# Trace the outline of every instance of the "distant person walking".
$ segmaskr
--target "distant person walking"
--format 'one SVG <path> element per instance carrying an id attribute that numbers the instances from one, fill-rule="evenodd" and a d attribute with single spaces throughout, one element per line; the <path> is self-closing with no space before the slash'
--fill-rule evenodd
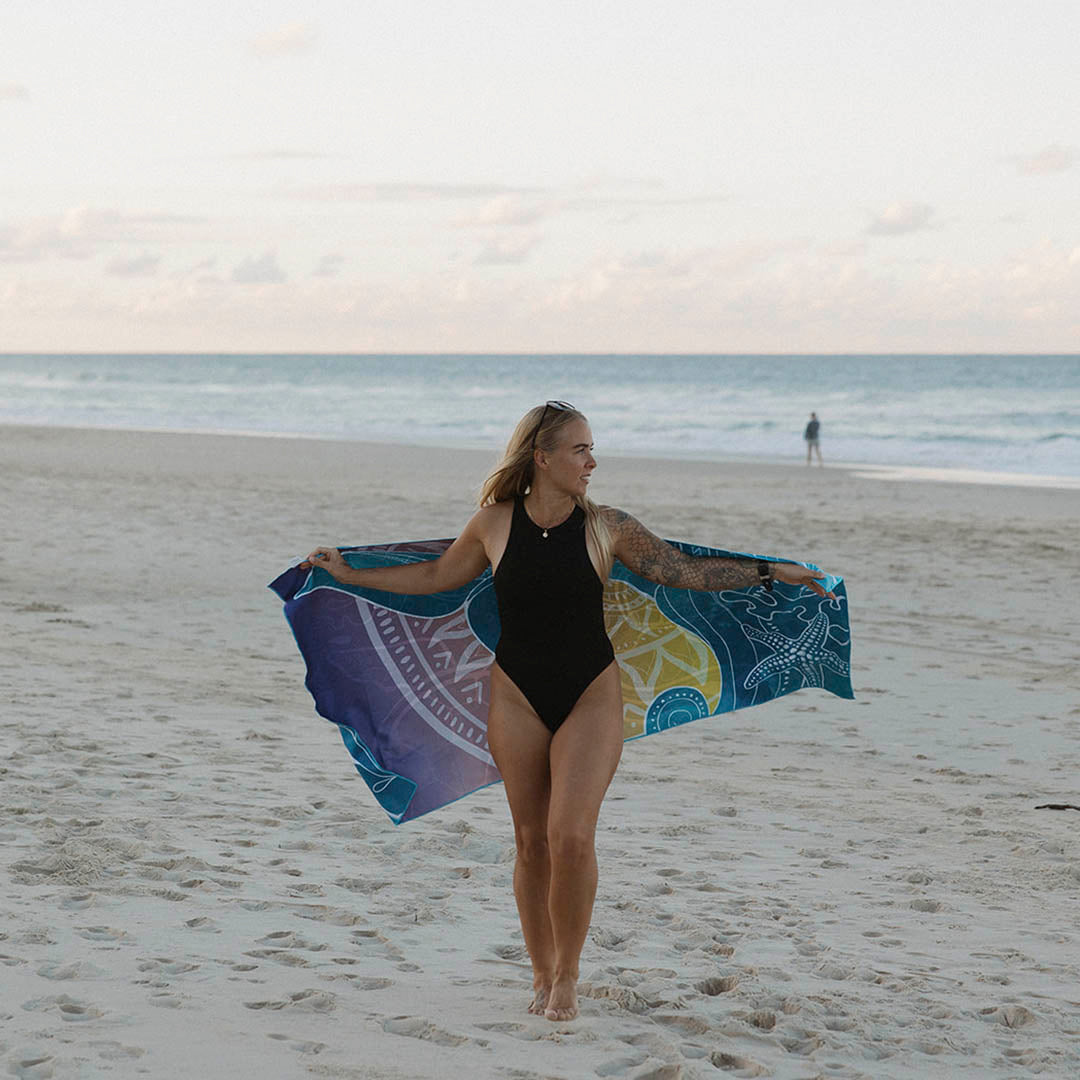
<path id="1" fill-rule="evenodd" d="M 816 450 L 819 466 L 823 465 L 820 447 L 820 423 L 815 412 L 811 412 L 809 421 L 805 429 L 804 436 L 807 446 L 807 466 L 811 464 L 812 453 Z"/>

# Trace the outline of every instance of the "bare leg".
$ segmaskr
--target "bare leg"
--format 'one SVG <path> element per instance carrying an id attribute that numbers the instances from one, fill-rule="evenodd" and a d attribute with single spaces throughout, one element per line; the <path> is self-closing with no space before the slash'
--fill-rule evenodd
<path id="1" fill-rule="evenodd" d="M 587 689 L 553 737 L 550 750 L 551 778 L 548 835 L 551 871 L 548 907 L 555 949 L 554 976 L 544 1015 L 555 1021 L 572 1019 L 578 1015 L 577 988 L 580 954 L 589 928 L 597 884 L 595 830 L 600 806 L 620 759 L 623 741 L 621 684 L 618 666 L 613 662 Z"/>
<path id="2" fill-rule="evenodd" d="M 488 723 L 489 748 L 502 775 L 514 825 L 517 856 L 514 869 L 513 886 L 523 933 L 533 968 L 534 999 L 528 1010 L 543 1016 L 554 976 L 555 947 L 548 907 L 550 868 L 547 828 L 550 790 L 549 752 L 552 736 L 516 686 L 494 663 L 491 670 L 491 698 Z"/>

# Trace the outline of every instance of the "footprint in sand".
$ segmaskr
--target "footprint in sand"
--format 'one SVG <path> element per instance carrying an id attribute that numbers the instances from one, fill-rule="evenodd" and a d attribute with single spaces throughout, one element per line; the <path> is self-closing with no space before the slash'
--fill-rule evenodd
<path id="1" fill-rule="evenodd" d="M 401 1016 L 387 1019 L 383 1023 L 383 1030 L 389 1033 L 430 1041 L 443 1046 L 459 1046 L 470 1042 L 481 1047 L 489 1046 L 488 1041 L 454 1034 L 439 1028 L 426 1019 L 419 1017 Z"/>
<path id="2" fill-rule="evenodd" d="M 525 961 L 528 957 L 527 950 L 524 945 L 508 944 L 493 946 L 490 951 L 504 960 L 519 961 Z"/>
<path id="3" fill-rule="evenodd" d="M 66 964 L 46 964 L 38 968 L 37 974 L 41 977 L 56 981 L 79 979 L 100 978 L 108 974 L 105 970 L 87 961 L 77 961 Z"/>
<path id="4" fill-rule="evenodd" d="M 596 928 L 589 935 L 593 943 L 601 948 L 613 951 L 624 951 L 627 943 L 631 941 L 634 935 L 630 932 L 621 932 L 608 929 Z"/>
<path id="5" fill-rule="evenodd" d="M 296 948 L 316 952 L 326 950 L 327 944 L 310 941 L 294 931 L 281 931 L 271 933 L 257 940 L 261 944 L 271 945 L 280 948 Z"/>
<path id="6" fill-rule="evenodd" d="M 289 1047 L 297 1053 L 315 1055 L 327 1048 L 327 1044 L 295 1038 L 282 1033 L 268 1033 L 267 1037 L 274 1040 L 286 1042 Z"/>
<path id="7" fill-rule="evenodd" d="M 153 958 L 138 963 L 139 972 L 153 972 L 172 976 L 185 974 L 199 969 L 200 964 L 174 960 L 170 958 Z"/>
<path id="8" fill-rule="evenodd" d="M 1000 1007 L 992 1007 L 980 1010 L 980 1018 L 986 1021 L 1000 1024 L 1010 1028 L 1019 1028 L 1028 1026 L 1036 1022 L 1037 1018 L 1034 1013 L 1022 1006 L 1016 1005 L 1008 1005 Z"/>
<path id="9" fill-rule="evenodd" d="M 183 1000 L 180 996 L 170 992 L 162 990 L 151 994 L 148 1000 L 150 1005 L 161 1008 L 181 1008 Z"/>
<path id="10" fill-rule="evenodd" d="M 799 1056 L 808 1056 L 824 1045 L 824 1041 L 817 1033 L 807 1029 L 799 1029 L 795 1028 L 780 1038 L 780 1043 L 789 1053 Z"/>
<path id="11" fill-rule="evenodd" d="M 706 979 L 694 984 L 695 989 L 708 996 L 714 996 L 734 990 L 738 984 L 738 976 L 728 975 Z"/>
<path id="12" fill-rule="evenodd" d="M 365 917 L 345 908 L 340 908 L 317 904 L 292 904 L 294 916 L 300 918 L 336 926 L 352 926 L 367 923 Z"/>
<path id="13" fill-rule="evenodd" d="M 618 1008 L 634 1014 L 642 1015 L 651 1012 L 665 1004 L 663 1000 L 649 998 L 628 987 L 583 982 L 578 985 L 579 997 L 613 1002 Z"/>
<path id="14" fill-rule="evenodd" d="M 106 1042 L 98 1042 L 91 1044 L 98 1049 L 98 1056 L 105 1060 L 112 1061 L 125 1061 L 139 1058 L 147 1052 L 143 1048 L 127 1046 L 111 1040 Z"/>
<path id="15" fill-rule="evenodd" d="M 336 996 L 327 992 L 313 989 L 305 989 L 295 993 L 284 999 L 273 1001 L 244 1002 L 245 1007 L 254 1010 L 294 1010 L 302 1012 L 328 1013 L 334 1010 L 337 1004 Z"/>
<path id="16" fill-rule="evenodd" d="M 823 1021 L 825 1028 L 830 1031 L 845 1032 L 851 1031 L 855 1028 L 856 1024 L 850 1017 L 837 1015 L 826 1016 Z"/>
<path id="17" fill-rule="evenodd" d="M 934 899 L 918 899 L 910 902 L 909 906 L 912 910 L 929 913 L 936 913 L 941 911 L 944 906 L 942 902 Z"/>
<path id="18" fill-rule="evenodd" d="M 246 951 L 244 955 L 259 959 L 265 959 L 291 967 L 304 967 L 309 966 L 308 961 L 303 957 L 282 949 L 258 949 Z"/>
<path id="19" fill-rule="evenodd" d="M 711 1053 L 709 1061 L 717 1068 L 727 1072 L 734 1073 L 742 1077 L 755 1077 L 765 1075 L 768 1071 L 765 1067 L 750 1059 L 739 1055 L 719 1051 Z"/>
<path id="20" fill-rule="evenodd" d="M 96 895 L 91 892 L 87 893 L 79 893 L 71 895 L 61 901 L 60 907 L 65 910 L 83 910 L 94 905 L 96 901 Z"/>
<path id="21" fill-rule="evenodd" d="M 22 1007 L 28 1011 L 56 1011 L 63 1020 L 73 1022 L 87 1021 L 96 1019 L 104 1015 L 103 1011 L 91 1004 L 81 1001 L 66 994 L 44 997 L 25 1002 Z"/>
<path id="22" fill-rule="evenodd" d="M 712 1030 L 712 1024 L 704 1018 L 688 1013 L 681 1014 L 657 1014 L 652 1018 L 657 1022 L 674 1029 L 684 1035 L 694 1037 L 709 1034 Z"/>
<path id="23" fill-rule="evenodd" d="M 685 1080 L 687 1073 L 684 1065 L 658 1065 L 652 1068 L 646 1068 L 640 1072 L 634 1073 L 634 1080 Z"/>
<path id="24" fill-rule="evenodd" d="M 475 1025 L 482 1030 L 493 1032 L 497 1034 L 503 1034 L 524 1041 L 537 1041 L 542 1035 L 533 1027 L 513 1022 L 493 1022 L 491 1023 L 479 1023 Z"/>
<path id="25" fill-rule="evenodd" d="M 775 1013 L 768 1010 L 755 1010 L 746 1017 L 747 1022 L 760 1030 L 766 1031 L 770 1031 L 775 1028 L 777 1020 Z"/>
<path id="26" fill-rule="evenodd" d="M 206 917 L 196 917 L 185 922 L 184 925 L 189 929 L 207 932 L 221 933 L 213 919 Z"/>
<path id="27" fill-rule="evenodd" d="M 78 935 L 89 941 L 112 944 L 129 940 L 129 936 L 125 931 L 109 927 L 99 926 L 75 928 Z"/>
<path id="28" fill-rule="evenodd" d="M 9 1058 L 9 1072 L 19 1080 L 48 1080 L 55 1075 L 54 1063 L 56 1059 L 44 1052 L 24 1051 Z"/>
<path id="29" fill-rule="evenodd" d="M 647 1051 L 642 1050 L 632 1055 L 625 1055 L 611 1060 L 596 1067 L 595 1074 L 602 1077 L 614 1076 L 616 1077 L 624 1075 L 630 1069 L 642 1064 L 650 1056 Z"/>

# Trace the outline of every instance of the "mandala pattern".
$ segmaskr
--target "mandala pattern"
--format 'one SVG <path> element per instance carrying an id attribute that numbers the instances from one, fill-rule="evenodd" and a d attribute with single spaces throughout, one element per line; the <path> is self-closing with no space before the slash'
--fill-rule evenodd
<path id="1" fill-rule="evenodd" d="M 648 717 L 657 715 L 656 703 L 664 687 L 692 688 L 705 707 L 699 716 L 706 716 L 716 708 L 722 688 L 722 674 L 714 654 L 702 640 L 665 616 L 651 598 L 624 581 L 612 581 L 606 586 L 604 598 L 605 622 L 620 668 L 624 706 L 624 738 L 633 738 L 660 729 L 649 726 Z"/>
<path id="2" fill-rule="evenodd" d="M 501 779 L 487 746 L 487 707 L 490 665 L 500 630 L 490 570 L 462 589 L 430 596 L 406 596 L 341 585 L 323 570 L 292 567 L 273 582 L 308 669 L 306 683 L 320 715 L 337 724 L 358 773 L 395 823 L 411 820 Z M 638 577 L 617 562 L 604 594 L 605 622 L 620 668 L 624 701 L 624 738 L 631 739 L 771 699 L 809 685 L 852 698 L 846 595 L 842 580 L 830 575 L 824 583 L 836 599 L 821 599 L 811 591 L 777 583 L 772 594 L 761 588 L 711 593 L 666 588 Z M 348 563 L 359 568 L 436 559 L 452 541 L 434 540 L 342 549 Z M 675 543 L 693 556 L 743 554 Z"/>
<path id="3" fill-rule="evenodd" d="M 487 749 L 486 702 L 492 653 L 481 644 L 471 630 L 463 612 L 432 619 L 411 617 L 357 598 L 356 607 L 368 639 L 387 675 L 418 717 L 443 738 L 489 764 L 494 764 Z"/>
<path id="4" fill-rule="evenodd" d="M 692 687 L 675 687 L 664 691 L 653 700 L 646 715 L 645 734 L 651 734 L 690 722 L 710 715 L 709 703 L 699 691 Z"/>

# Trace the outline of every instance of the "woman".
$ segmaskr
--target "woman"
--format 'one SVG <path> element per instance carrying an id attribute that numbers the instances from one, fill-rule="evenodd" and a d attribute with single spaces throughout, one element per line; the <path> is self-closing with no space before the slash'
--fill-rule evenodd
<path id="1" fill-rule="evenodd" d="M 730 558 L 689 556 L 658 538 L 627 513 L 592 503 L 586 492 L 596 463 L 587 418 L 566 402 L 550 401 L 529 411 L 517 425 L 503 459 L 482 487 L 479 509 L 453 544 L 437 560 L 373 569 L 351 569 L 336 548 L 319 547 L 308 556 L 343 583 L 409 595 L 458 589 L 492 566 L 502 632 L 491 671 L 488 746 L 504 781 L 515 830 L 514 892 L 533 971 L 534 998 L 528 1010 L 558 1022 L 576 1018 L 578 965 L 596 893 L 595 831 L 600 806 L 618 763 L 623 743 L 623 711 L 619 670 L 603 624 L 603 587 L 616 557 L 636 574 L 668 587 L 714 591 L 780 582 L 808 586 L 822 596 L 821 574 L 797 565 Z"/>

